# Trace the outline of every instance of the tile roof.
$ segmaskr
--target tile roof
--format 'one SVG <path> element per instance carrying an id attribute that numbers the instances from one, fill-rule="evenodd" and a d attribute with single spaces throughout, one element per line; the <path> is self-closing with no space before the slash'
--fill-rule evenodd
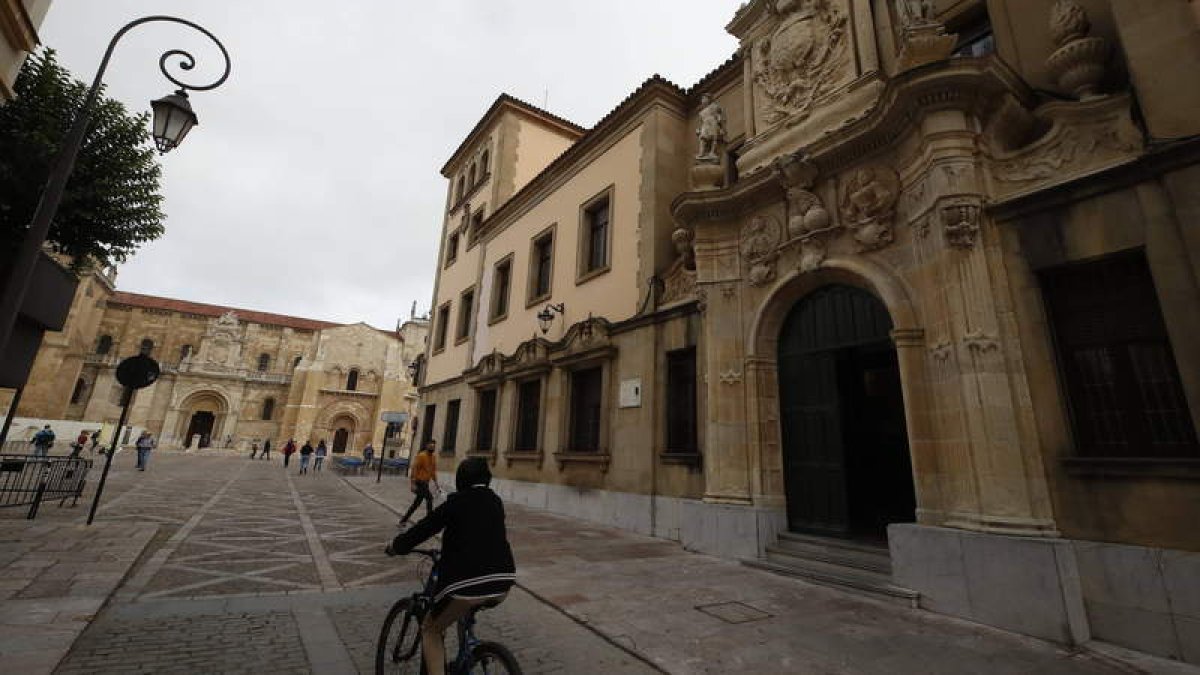
<path id="1" fill-rule="evenodd" d="M 231 311 L 235 313 L 240 321 L 250 322 L 306 330 L 318 330 L 345 325 L 337 323 L 218 305 L 194 302 L 164 297 L 117 291 L 109 298 L 108 303 L 143 308 L 163 310 L 217 317 Z"/>

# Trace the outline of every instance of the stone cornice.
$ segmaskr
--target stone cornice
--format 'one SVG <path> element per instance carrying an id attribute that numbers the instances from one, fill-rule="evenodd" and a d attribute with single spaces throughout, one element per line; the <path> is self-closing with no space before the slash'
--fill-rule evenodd
<path id="1" fill-rule="evenodd" d="M 764 202 L 782 200 L 785 195 L 784 188 L 773 171 L 764 168 L 740 180 L 731 186 L 723 189 L 707 191 L 687 192 L 680 195 L 672 202 L 671 211 L 676 222 L 681 226 L 688 226 L 698 221 L 712 221 L 733 219 L 752 211 Z"/>
<path id="2" fill-rule="evenodd" d="M 1032 106 L 1033 93 L 1014 71 L 998 58 L 990 56 L 981 58 L 958 58 L 910 70 L 888 81 L 879 101 L 861 116 L 849 119 L 841 128 L 830 132 L 804 149 L 809 159 L 824 173 L 834 173 L 894 146 L 918 123 L 920 114 L 949 109 L 966 111 L 982 119 L 1004 94 L 1010 94 L 1020 103 Z"/>

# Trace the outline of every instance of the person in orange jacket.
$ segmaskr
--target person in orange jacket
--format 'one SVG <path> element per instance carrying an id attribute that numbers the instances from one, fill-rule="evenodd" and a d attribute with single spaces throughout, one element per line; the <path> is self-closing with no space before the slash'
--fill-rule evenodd
<path id="1" fill-rule="evenodd" d="M 412 491 L 417 497 L 399 522 L 399 526 L 404 527 L 409 523 L 409 519 L 421 503 L 425 503 L 428 517 L 433 507 L 433 496 L 430 490 L 431 480 L 436 486 L 436 460 L 434 456 L 436 442 L 432 440 L 427 440 L 410 467 L 410 479 Z"/>

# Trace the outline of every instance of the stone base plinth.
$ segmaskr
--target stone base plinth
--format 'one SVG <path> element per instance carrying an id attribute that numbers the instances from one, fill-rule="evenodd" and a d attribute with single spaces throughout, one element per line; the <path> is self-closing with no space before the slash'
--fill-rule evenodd
<path id="1" fill-rule="evenodd" d="M 719 162 L 706 162 L 693 165 L 690 172 L 691 189 L 695 191 L 706 190 L 713 190 L 723 187 L 725 172 L 722 166 Z"/>
<path id="2" fill-rule="evenodd" d="M 923 25 L 911 26 L 904 29 L 898 65 L 900 72 L 949 58 L 952 54 L 957 43 L 957 36 L 946 33 L 942 25 L 934 23 Z"/>

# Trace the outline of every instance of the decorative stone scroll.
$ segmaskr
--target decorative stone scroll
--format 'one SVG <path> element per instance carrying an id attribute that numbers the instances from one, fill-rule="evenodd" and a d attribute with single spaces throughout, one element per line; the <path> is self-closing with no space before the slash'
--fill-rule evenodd
<path id="1" fill-rule="evenodd" d="M 894 240 L 895 207 L 899 197 L 900 187 L 899 177 L 892 168 L 880 165 L 868 165 L 853 170 L 843 178 L 839 203 L 843 224 L 852 231 L 861 252 L 882 248 Z"/>
<path id="2" fill-rule="evenodd" d="M 832 0 L 769 0 L 768 9 L 778 23 L 768 35 L 757 40 L 752 47 L 753 76 L 757 110 L 766 126 L 786 120 L 797 121 L 807 118 L 818 98 L 832 90 L 851 71 L 846 16 Z"/>
<path id="3" fill-rule="evenodd" d="M 788 210 L 787 228 L 789 239 L 800 241 L 800 253 L 797 267 L 802 273 L 816 270 L 826 257 L 827 239 L 835 228 L 831 226 L 831 217 L 821 200 L 811 189 L 818 173 L 817 168 L 805 158 L 793 154 L 780 157 L 773 163 L 773 169 L 786 191 Z"/>

